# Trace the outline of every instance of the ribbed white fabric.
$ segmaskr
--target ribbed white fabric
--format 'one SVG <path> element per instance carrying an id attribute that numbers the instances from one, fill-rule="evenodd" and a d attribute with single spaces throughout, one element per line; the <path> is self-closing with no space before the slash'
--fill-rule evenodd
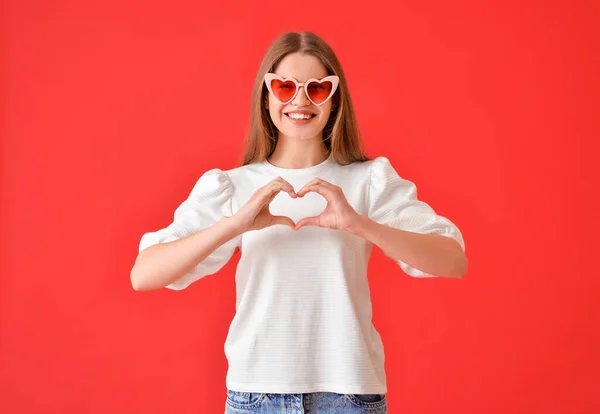
<path id="1" fill-rule="evenodd" d="M 231 257 L 236 247 L 240 247 L 241 255 L 236 274 L 236 314 L 231 323 L 224 349 L 229 365 L 226 381 L 227 388 L 241 392 L 289 393 L 332 392 L 344 394 L 385 394 L 387 390 L 382 341 L 372 322 L 372 308 L 366 271 L 373 244 L 362 238 L 341 231 L 309 226 L 295 232 L 287 226 L 277 225 L 263 230 L 247 232 L 219 247 L 191 272 L 167 287 L 176 290 L 185 288 L 194 282 L 221 269 Z M 318 165 L 302 169 L 281 169 L 266 161 L 229 170 L 212 169 L 202 175 L 185 201 L 175 211 L 173 223 L 163 229 L 142 235 L 139 251 L 152 245 L 182 238 L 214 224 L 223 216 L 230 216 L 246 203 L 255 190 L 279 176 L 290 182 L 297 192 L 312 178 L 318 177 L 341 187 L 348 201 L 359 214 L 366 214 L 375 221 L 397 228 L 419 233 L 435 233 L 454 238 L 466 249 L 460 230 L 449 220 L 437 214 L 429 205 L 418 199 L 415 184 L 399 176 L 387 158 L 379 157 L 370 161 L 342 166 L 329 159 Z M 315 193 L 308 193 L 304 198 L 294 199 L 282 191 L 272 201 L 270 210 L 275 215 L 286 215 L 296 222 L 304 217 L 318 215 L 326 206 L 325 198 Z M 402 262 L 397 263 L 408 274 L 415 277 L 434 277 Z"/>

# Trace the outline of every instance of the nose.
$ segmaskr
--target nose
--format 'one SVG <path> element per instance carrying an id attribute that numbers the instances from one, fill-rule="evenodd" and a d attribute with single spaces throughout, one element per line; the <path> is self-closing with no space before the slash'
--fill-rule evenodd
<path id="1" fill-rule="evenodd" d="M 299 106 L 303 106 L 310 105 L 310 101 L 308 100 L 305 92 L 304 85 L 300 86 L 298 92 L 296 96 L 292 101 L 292 105 Z"/>

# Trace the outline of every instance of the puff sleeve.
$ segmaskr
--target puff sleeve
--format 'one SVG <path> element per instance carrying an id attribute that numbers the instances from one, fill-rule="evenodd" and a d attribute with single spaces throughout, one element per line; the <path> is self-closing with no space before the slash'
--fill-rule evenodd
<path id="1" fill-rule="evenodd" d="M 199 178 L 187 199 L 175 210 L 173 222 L 165 228 L 152 232 L 145 233 L 140 240 L 139 252 L 155 244 L 170 242 L 193 234 L 215 224 L 223 217 L 232 215 L 232 185 L 227 174 L 219 169 L 213 169 L 206 172 Z M 180 290 L 185 288 L 202 277 L 216 273 L 229 261 L 241 240 L 241 236 L 237 236 L 220 246 L 188 273 L 165 287 L 174 290 Z"/>
<path id="2" fill-rule="evenodd" d="M 395 228 L 422 234 L 438 234 L 455 239 L 465 252 L 465 245 L 463 237 L 459 229 L 447 218 L 439 215 L 425 202 L 418 200 L 416 184 L 400 177 L 386 157 L 377 157 L 371 162 L 369 196 L 369 217 L 376 222 Z M 435 275 L 426 273 L 401 261 L 397 261 L 402 270 L 412 277 L 435 277 Z"/>

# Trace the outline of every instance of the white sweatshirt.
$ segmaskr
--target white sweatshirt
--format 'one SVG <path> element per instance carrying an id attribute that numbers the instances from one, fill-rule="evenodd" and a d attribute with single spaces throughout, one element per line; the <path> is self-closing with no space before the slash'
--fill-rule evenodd
<path id="1" fill-rule="evenodd" d="M 229 367 L 226 379 L 227 388 L 240 392 L 289 393 L 332 392 L 343 394 L 387 394 L 383 343 L 373 324 L 367 266 L 373 244 L 362 238 L 343 231 L 307 226 L 295 231 L 283 224 L 260 230 L 246 232 L 219 247 L 192 271 L 167 287 L 178 291 L 205 276 L 213 274 L 223 267 L 238 247 L 242 251 L 236 273 L 236 313 L 231 323 L 224 348 Z M 360 214 L 367 214 L 372 220 L 396 228 L 419 233 L 435 233 L 454 238 L 465 249 L 464 241 L 460 231 L 450 220 L 435 213 L 429 205 L 417 199 L 417 188 L 412 182 L 400 177 L 386 157 L 379 157 L 371 161 L 342 166 L 330 158 L 316 166 L 300 169 L 279 168 L 266 161 L 229 170 L 211 169 L 201 176 L 188 197 L 175 211 L 173 223 L 163 229 L 142 235 L 139 251 L 152 245 L 182 238 L 214 224 L 222 217 L 234 215 L 257 189 L 279 176 L 289 181 L 297 192 L 309 181 L 317 177 L 341 187 L 350 205 Z M 286 215 L 296 223 L 303 217 L 318 215 L 326 206 L 326 200 L 319 194 L 309 193 L 302 198 L 294 199 L 282 191 L 272 201 L 270 209 L 273 215 Z M 408 274 L 415 277 L 434 277 L 398 260 L 398 265 Z"/>

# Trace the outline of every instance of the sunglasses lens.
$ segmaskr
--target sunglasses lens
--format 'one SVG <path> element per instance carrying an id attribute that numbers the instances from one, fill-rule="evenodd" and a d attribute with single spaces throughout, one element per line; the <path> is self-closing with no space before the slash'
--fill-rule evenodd
<path id="1" fill-rule="evenodd" d="M 324 81 L 320 83 L 315 81 L 307 85 L 307 91 L 308 95 L 314 103 L 319 104 L 325 101 L 331 94 L 333 87 L 333 83 L 329 81 Z"/>
<path id="2" fill-rule="evenodd" d="M 271 81 L 271 89 L 276 98 L 280 101 L 284 103 L 288 102 L 293 97 L 296 90 L 296 85 L 291 81 L 282 82 L 282 81 L 275 79 Z"/>

